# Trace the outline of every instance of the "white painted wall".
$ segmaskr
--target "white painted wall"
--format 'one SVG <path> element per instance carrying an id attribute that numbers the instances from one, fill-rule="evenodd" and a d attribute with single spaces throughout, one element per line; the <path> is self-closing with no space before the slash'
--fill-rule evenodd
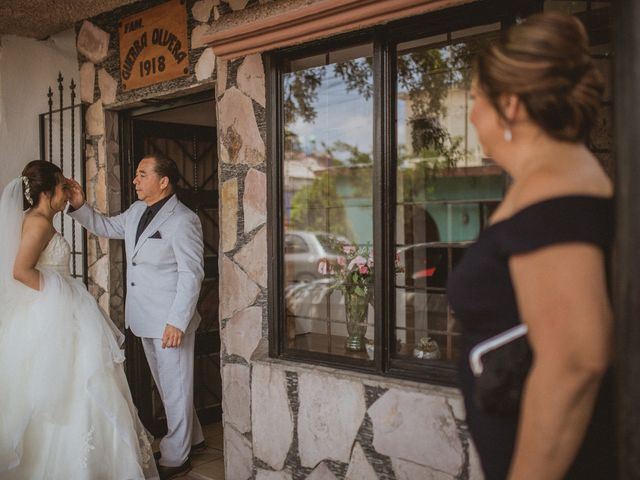
<path id="1" fill-rule="evenodd" d="M 54 100 L 57 101 L 57 75 L 60 70 L 64 78 L 65 87 L 67 88 L 72 77 L 77 85 L 79 74 L 74 31 L 71 29 L 54 35 L 44 41 L 10 35 L 0 37 L 0 188 L 4 188 L 9 181 L 19 175 L 24 165 L 30 161 L 39 158 L 39 114 L 48 109 L 46 92 L 50 85 L 54 91 Z"/>

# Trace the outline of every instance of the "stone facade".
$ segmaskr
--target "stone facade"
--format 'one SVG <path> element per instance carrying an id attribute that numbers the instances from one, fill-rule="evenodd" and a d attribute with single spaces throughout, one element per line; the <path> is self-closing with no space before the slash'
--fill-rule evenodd
<path id="1" fill-rule="evenodd" d="M 221 199 L 220 319 L 222 326 L 222 368 L 226 375 L 233 375 L 232 388 L 223 392 L 229 406 L 223 413 L 226 443 L 232 449 L 225 457 L 227 477 L 231 480 L 262 479 L 452 479 L 481 478 L 477 457 L 470 441 L 459 393 L 455 390 L 402 381 L 395 382 L 364 375 L 270 360 L 262 353 L 267 342 L 268 326 L 266 311 L 266 169 L 265 77 L 263 63 L 258 54 L 217 64 L 217 120 L 219 136 Z M 248 432 L 245 402 L 237 397 L 243 389 L 237 384 L 249 381 L 251 428 Z"/>
<path id="2" fill-rule="evenodd" d="M 478 463 L 466 427 L 459 394 L 454 390 L 313 366 L 306 366 L 270 359 L 265 354 L 268 338 L 267 301 L 267 236 L 266 183 L 267 161 L 266 138 L 266 96 L 264 62 L 259 54 L 229 61 L 221 60 L 197 40 L 208 24 L 231 12 L 263 3 L 256 0 L 200 0 L 187 2 L 192 48 L 190 52 L 190 75 L 176 80 L 123 93 L 118 72 L 117 19 L 160 2 L 155 0 L 106 13 L 78 26 L 78 32 L 97 36 L 101 41 L 85 42 L 80 53 L 82 100 L 89 105 L 86 124 L 88 199 L 100 211 L 112 215 L 120 211 L 120 166 L 116 107 L 133 106 L 141 99 L 186 94 L 195 89 L 215 88 L 219 145 L 220 245 L 219 249 L 221 353 L 226 478 L 230 480 L 261 479 L 455 479 L 480 478 Z M 122 327 L 122 243 L 89 238 L 90 290 Z M 87 44 L 103 49 L 106 40 L 108 48 L 105 58 L 102 51 L 84 52 Z"/>

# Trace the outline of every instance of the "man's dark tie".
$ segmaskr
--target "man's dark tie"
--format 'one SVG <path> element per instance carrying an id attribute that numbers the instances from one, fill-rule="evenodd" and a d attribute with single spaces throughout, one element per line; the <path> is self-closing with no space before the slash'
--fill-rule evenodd
<path id="1" fill-rule="evenodd" d="M 141 218 L 137 228 L 136 237 L 135 243 L 137 244 L 139 238 L 149 224 L 151 220 L 153 212 L 151 208 L 147 207 L 146 211 Z"/>

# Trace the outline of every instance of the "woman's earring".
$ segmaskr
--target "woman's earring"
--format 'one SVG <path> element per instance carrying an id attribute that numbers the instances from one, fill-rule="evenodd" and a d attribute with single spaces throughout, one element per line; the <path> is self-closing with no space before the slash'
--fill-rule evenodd
<path id="1" fill-rule="evenodd" d="M 511 142 L 513 138 L 511 129 L 510 128 L 506 128 L 503 133 L 504 139 L 507 143 L 509 143 Z"/>

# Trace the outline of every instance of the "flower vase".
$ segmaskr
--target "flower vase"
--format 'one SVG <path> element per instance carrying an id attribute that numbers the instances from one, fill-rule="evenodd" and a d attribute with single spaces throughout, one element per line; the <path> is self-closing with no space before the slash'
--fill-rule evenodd
<path id="1" fill-rule="evenodd" d="M 345 293 L 345 313 L 348 336 L 345 345 L 346 350 L 354 352 L 361 352 L 366 350 L 366 342 L 365 335 L 367 328 L 368 307 L 369 303 L 366 297 L 359 296 L 352 292 Z"/>

